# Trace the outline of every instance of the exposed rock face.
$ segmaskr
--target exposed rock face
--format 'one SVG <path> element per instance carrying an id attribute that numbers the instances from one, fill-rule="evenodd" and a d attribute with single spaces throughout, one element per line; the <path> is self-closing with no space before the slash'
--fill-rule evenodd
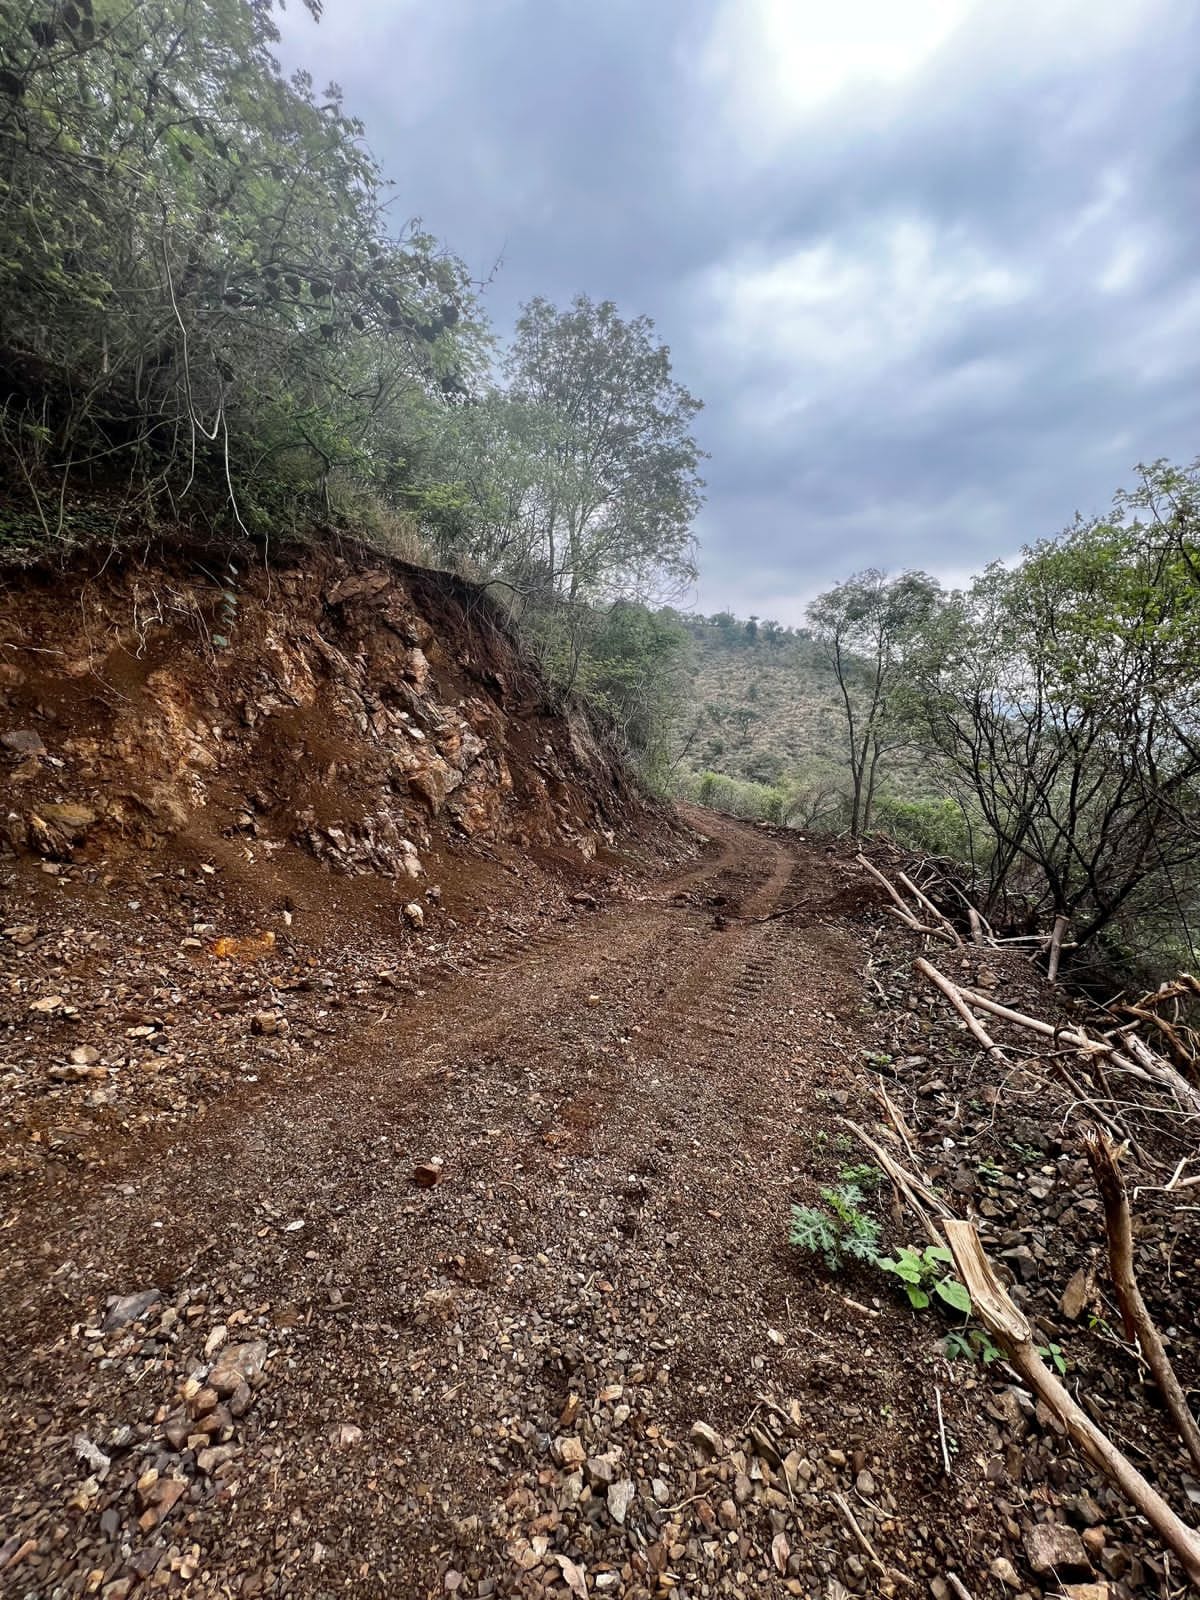
<path id="1" fill-rule="evenodd" d="M 258 841 L 267 852 L 297 845 L 334 870 L 416 880 L 423 876 L 422 855 L 436 838 L 568 847 L 586 859 L 645 806 L 617 761 L 601 750 L 582 715 L 554 716 L 497 609 L 479 589 L 449 575 L 378 561 L 357 566 L 312 555 L 268 574 L 258 568 L 229 582 L 237 602 L 235 623 L 217 622 L 223 589 L 190 565 L 84 574 L 25 576 L 10 594 L 0 633 L 0 766 L 11 790 L 0 832 L 12 848 L 63 861 L 155 847 L 178 836 Z"/>

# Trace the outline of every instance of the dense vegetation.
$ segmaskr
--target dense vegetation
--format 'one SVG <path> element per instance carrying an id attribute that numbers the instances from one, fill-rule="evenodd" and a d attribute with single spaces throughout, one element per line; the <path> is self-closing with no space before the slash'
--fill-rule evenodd
<path id="1" fill-rule="evenodd" d="M 682 793 L 746 817 L 785 822 L 799 828 L 842 830 L 852 826 L 852 782 L 842 751 L 846 730 L 844 698 L 826 649 L 812 631 L 722 612 L 709 617 L 663 614 L 686 631 L 691 649 L 688 695 L 678 714 L 672 757 L 673 781 Z M 872 824 L 882 824 L 897 806 L 935 802 L 941 791 L 931 781 L 918 751 L 910 740 L 891 746 L 873 800 Z M 848 671 L 852 679 L 866 669 L 857 657 L 849 657 Z"/>
<path id="2" fill-rule="evenodd" d="M 1152 969 L 1196 958 L 1192 933 L 1200 900 L 1200 465 L 1181 470 L 1159 463 L 1143 470 L 1138 491 L 1118 496 L 1110 516 L 1077 522 L 1057 538 L 1033 543 L 1012 566 L 992 565 L 963 592 L 947 593 L 923 573 L 858 573 L 812 603 L 809 634 L 721 616 L 691 625 L 699 655 L 695 700 L 679 726 L 680 769 L 684 791 L 742 815 L 864 833 L 879 829 L 926 853 L 949 856 L 968 867 L 981 906 L 1009 926 L 1045 927 L 1059 915 L 1068 921 L 1080 960 L 1121 968 L 1140 958 Z"/>
<path id="3" fill-rule="evenodd" d="M 598 696 L 641 750 L 661 736 L 653 706 L 666 662 L 657 622 L 613 603 L 668 595 L 693 576 L 691 524 L 703 488 L 692 425 L 700 403 L 677 382 L 651 322 L 581 296 L 564 310 L 535 298 L 502 349 L 462 263 L 421 227 L 396 217 L 387 184 L 335 88 L 319 96 L 304 75 L 285 81 L 270 52 L 278 37 L 269 0 L 154 0 L 133 7 L 102 0 L 0 6 L 0 356 L 7 379 L 0 403 L 4 501 L 0 551 L 9 559 L 41 559 L 83 543 L 200 532 L 219 541 L 370 533 L 397 551 L 457 564 L 500 585 L 557 683 Z"/>

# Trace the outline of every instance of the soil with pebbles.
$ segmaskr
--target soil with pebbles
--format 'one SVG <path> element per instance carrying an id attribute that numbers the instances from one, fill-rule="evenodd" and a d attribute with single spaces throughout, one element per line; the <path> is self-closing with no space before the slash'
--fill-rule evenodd
<path id="1" fill-rule="evenodd" d="M 843 1119 L 878 1126 L 880 1075 L 909 1117 L 929 1173 L 957 1207 L 982 1215 L 1028 1306 L 1046 1318 L 1080 1380 L 1111 1372 L 1100 1406 L 1186 1514 L 1188 1480 L 1130 1357 L 1055 1309 L 1069 1277 L 1095 1247 L 1096 1213 L 1071 1135 L 1050 1127 L 1050 1106 L 998 1082 L 942 1006 L 912 990 L 915 938 L 891 923 L 849 849 L 691 812 L 710 841 L 700 858 L 650 874 L 607 875 L 509 897 L 504 932 L 477 924 L 472 960 L 381 986 L 369 937 L 347 922 L 340 952 L 324 945 L 293 985 L 270 982 L 266 953 L 213 1038 L 220 1071 L 205 1079 L 203 1026 L 218 968 L 195 960 L 171 968 L 173 1028 L 194 1030 L 169 1067 L 173 1099 L 135 1098 L 129 1114 L 97 1129 L 90 1082 L 67 1083 L 36 1161 L 12 1162 L 0 1209 L 0 1589 L 13 1595 L 565 1596 L 951 1595 L 1120 1597 L 1181 1592 L 1161 1556 L 1002 1369 L 945 1360 L 939 1316 L 916 1314 L 868 1267 L 833 1274 L 786 1245 L 788 1213 L 863 1158 Z M 125 983 L 146 984 L 168 950 L 148 929 L 123 951 Z M 80 1024 L 67 1014 L 46 1015 L 65 1063 Z M 914 1237 L 881 1197 L 874 1202 L 888 1244 Z M 1191 1292 L 1197 1251 L 1185 1240 L 1171 1266 Z M 69 1003 L 84 1017 L 96 998 L 83 976 Z M 1027 967 L 999 974 L 1014 999 Z M 302 1040 L 303 1058 L 271 1054 Z"/>

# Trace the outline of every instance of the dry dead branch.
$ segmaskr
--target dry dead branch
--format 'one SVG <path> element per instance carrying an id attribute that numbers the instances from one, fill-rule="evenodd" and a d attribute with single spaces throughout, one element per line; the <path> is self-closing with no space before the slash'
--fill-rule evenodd
<path id="1" fill-rule="evenodd" d="M 1124 1049 L 1110 1040 L 1096 1040 L 1079 1030 L 1050 1023 L 1014 1010 L 977 991 L 962 987 L 959 994 L 969 1006 L 989 1012 L 1028 1030 L 1056 1040 L 1084 1053 L 1108 1059 L 1117 1069 L 1141 1080 L 1151 1082 L 1170 1093 L 1182 1110 L 1200 1116 L 1200 1091 L 1189 1084 L 1179 1071 L 1159 1056 L 1133 1032 L 1122 1032 L 1119 1037 Z"/>
<path id="2" fill-rule="evenodd" d="M 1084 1130 L 1084 1146 L 1104 1207 L 1111 1274 L 1128 1339 L 1135 1339 L 1150 1368 L 1171 1417 L 1196 1469 L 1200 1471 L 1200 1430 L 1140 1291 L 1134 1266 L 1131 1206 L 1118 1162 L 1118 1150 L 1103 1128 L 1094 1127 Z"/>
<path id="3" fill-rule="evenodd" d="M 942 918 L 945 926 L 932 927 L 918 920 L 912 909 L 904 900 L 890 880 L 860 852 L 854 858 L 887 892 L 894 904 L 889 910 L 912 929 L 957 945 L 961 944 L 959 937 L 947 920 Z M 940 918 L 942 914 L 932 907 L 936 916 Z"/>
<path id="4" fill-rule="evenodd" d="M 887 1567 L 862 1529 L 845 1498 L 840 1492 L 834 1491 L 831 1496 L 848 1529 L 864 1554 L 881 1576 L 897 1581 L 909 1588 L 917 1587 L 913 1580 L 897 1569 Z"/>
<path id="5" fill-rule="evenodd" d="M 1063 946 L 1063 942 L 1068 926 L 1068 918 L 1060 913 L 1055 919 L 1053 930 L 1051 937 L 1048 968 L 1048 978 L 1051 983 L 1056 982 Z"/>
<path id="6" fill-rule="evenodd" d="M 952 923 L 933 903 L 910 877 L 901 871 L 897 874 L 899 881 L 932 916 L 934 922 L 948 932 L 956 946 L 961 947 L 962 941 Z"/>
<path id="7" fill-rule="evenodd" d="M 1157 990 L 1142 997 L 1138 1002 L 1121 1004 L 1116 1009 L 1157 1030 L 1161 1035 L 1171 1056 L 1183 1070 L 1195 1077 L 1200 1056 L 1200 1034 L 1182 1021 L 1179 1002 L 1186 998 L 1194 1002 L 1200 997 L 1200 979 L 1189 973 L 1180 973 L 1176 979 L 1161 984 Z M 1171 1005 L 1174 1014 L 1170 1019 L 1162 1015 L 1162 1007 Z"/>
<path id="8" fill-rule="evenodd" d="M 843 1123 L 866 1147 L 873 1155 L 892 1182 L 900 1198 L 906 1201 L 931 1241 L 939 1247 L 943 1241 L 931 1217 L 948 1218 L 951 1214 L 943 1202 L 920 1178 L 905 1169 L 875 1140 L 853 1121 L 843 1118 Z"/>
<path id="9" fill-rule="evenodd" d="M 939 1216 L 960 1277 L 971 1298 L 974 1312 L 989 1335 L 1001 1346 L 1014 1370 L 1052 1411 L 1074 1444 L 1094 1466 L 1103 1471 L 1181 1562 L 1192 1583 L 1200 1588 L 1200 1534 L 1183 1522 L 1164 1499 L 1081 1408 L 1046 1365 L 1036 1349 L 1031 1326 L 997 1280 L 973 1223 L 954 1217 L 918 1176 L 906 1171 L 855 1124 L 844 1118 L 845 1124 L 873 1152 L 927 1231 L 933 1233 L 926 1206 Z"/>
<path id="10" fill-rule="evenodd" d="M 924 958 L 918 958 L 914 964 L 915 969 L 931 981 L 949 1001 L 986 1053 L 1002 1068 L 1006 1067 L 1005 1059 L 999 1047 L 990 1037 L 969 1009 L 963 997 L 963 991 Z"/>
<path id="11" fill-rule="evenodd" d="M 1055 1416 L 1078 1449 L 1111 1480 L 1181 1562 L 1192 1583 L 1200 1587 L 1200 1535 L 1189 1527 L 1104 1433 L 1089 1418 L 1038 1355 L 1030 1324 L 1004 1291 L 996 1277 L 972 1223 L 952 1218 L 943 1224 L 959 1275 L 970 1295 L 976 1314 L 988 1333 L 1003 1348 L 1011 1365 Z"/>
<path id="12" fill-rule="evenodd" d="M 875 1084 L 874 1092 L 906 1150 L 909 1157 L 914 1163 L 918 1159 L 910 1130 L 903 1115 L 888 1094 L 882 1084 Z"/>

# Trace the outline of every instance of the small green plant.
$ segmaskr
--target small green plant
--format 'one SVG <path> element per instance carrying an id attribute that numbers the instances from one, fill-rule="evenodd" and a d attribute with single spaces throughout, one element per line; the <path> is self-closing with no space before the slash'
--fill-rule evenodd
<path id="1" fill-rule="evenodd" d="M 854 1184 L 844 1183 L 819 1191 L 827 1209 L 792 1205 L 789 1238 L 791 1244 L 811 1254 L 820 1254 L 831 1271 L 838 1271 L 847 1257 L 873 1263 L 878 1260 L 880 1224 L 862 1212 L 863 1191 Z"/>
<path id="2" fill-rule="evenodd" d="M 1043 1152 L 1033 1146 L 1015 1139 L 1011 1139 L 1007 1141 L 1009 1147 L 1025 1166 L 1038 1166 L 1043 1162 L 1044 1158 Z"/>
<path id="3" fill-rule="evenodd" d="M 857 1188 L 865 1194 L 871 1193 L 878 1189 L 885 1179 L 880 1169 L 871 1163 L 862 1164 L 843 1166 L 839 1172 L 839 1179 L 842 1184 Z"/>
<path id="4" fill-rule="evenodd" d="M 943 1344 L 944 1351 L 948 1360 L 962 1360 L 987 1367 L 1002 1357 L 1003 1352 L 983 1329 L 953 1330 L 946 1335 Z"/>
<path id="5" fill-rule="evenodd" d="M 876 1262 L 880 1269 L 898 1276 L 913 1308 L 925 1310 L 931 1303 L 931 1296 L 935 1295 L 947 1305 L 967 1316 L 972 1310 L 969 1294 L 963 1285 L 944 1270 L 954 1262 L 948 1247 L 930 1245 L 921 1250 L 908 1246 L 901 1246 L 895 1258 L 878 1258 Z"/>
<path id="6" fill-rule="evenodd" d="M 1089 1330 L 1096 1333 L 1099 1337 L 1115 1344 L 1120 1344 L 1124 1342 L 1106 1318 L 1095 1312 L 1088 1312 L 1087 1325 Z"/>
<path id="7" fill-rule="evenodd" d="M 1039 1354 L 1056 1369 L 1060 1376 L 1066 1376 L 1069 1364 L 1060 1344 L 1052 1343 L 1037 1347 Z"/>

